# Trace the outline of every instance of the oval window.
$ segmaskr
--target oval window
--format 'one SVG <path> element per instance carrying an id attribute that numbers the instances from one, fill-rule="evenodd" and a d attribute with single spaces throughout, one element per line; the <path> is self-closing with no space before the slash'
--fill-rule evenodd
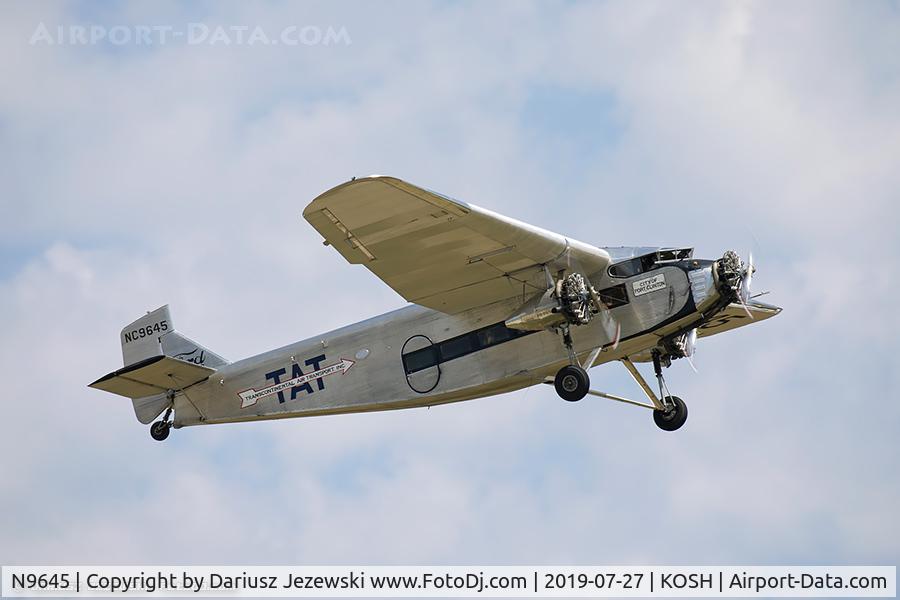
<path id="1" fill-rule="evenodd" d="M 433 390 L 439 382 L 441 373 L 437 348 L 427 336 L 421 335 L 414 335 L 407 340 L 402 349 L 402 361 L 405 374 L 410 388 L 418 393 L 427 393 Z"/>

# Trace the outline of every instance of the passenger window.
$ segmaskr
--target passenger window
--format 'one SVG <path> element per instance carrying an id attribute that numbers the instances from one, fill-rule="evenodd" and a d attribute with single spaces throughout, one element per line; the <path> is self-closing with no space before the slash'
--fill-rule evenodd
<path id="1" fill-rule="evenodd" d="M 624 284 L 622 284 L 605 289 L 598 292 L 601 301 L 609 308 L 613 308 L 627 304 L 629 302 L 626 288 Z"/>
<path id="2" fill-rule="evenodd" d="M 512 330 L 508 329 L 503 323 L 478 331 L 478 340 L 480 347 L 485 348 L 507 341 L 512 338 Z"/>
<path id="3" fill-rule="evenodd" d="M 441 362 L 446 361 L 466 355 L 476 350 L 473 343 L 473 336 L 469 335 L 464 335 L 446 341 L 439 344 Z"/>
<path id="4" fill-rule="evenodd" d="M 403 355 L 403 359 L 405 367 L 407 373 L 413 373 L 437 365 L 438 361 L 437 351 L 435 346 L 428 346 L 428 347 L 417 350 L 407 354 Z"/>
<path id="5" fill-rule="evenodd" d="M 501 322 L 484 328 L 466 333 L 433 345 L 403 354 L 402 359 L 405 370 L 408 375 L 469 354 L 527 335 L 534 332 L 516 330 L 507 328 L 505 323 Z"/>

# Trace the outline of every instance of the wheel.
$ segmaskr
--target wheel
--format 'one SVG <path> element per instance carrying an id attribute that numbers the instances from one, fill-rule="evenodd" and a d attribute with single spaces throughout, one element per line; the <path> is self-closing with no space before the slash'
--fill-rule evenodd
<path id="1" fill-rule="evenodd" d="M 586 371 L 581 367 L 577 365 L 566 365 L 556 374 L 554 382 L 555 388 L 558 394 L 562 399 L 572 402 L 580 400 L 587 394 L 590 383 L 589 377 Z"/>
<path id="2" fill-rule="evenodd" d="M 150 432 L 152 438 L 157 441 L 164 441 L 169 435 L 171 427 L 170 423 L 162 421 L 158 421 L 151 425 Z"/>
<path id="3" fill-rule="evenodd" d="M 683 426 L 687 419 L 688 413 L 686 405 L 681 399 L 676 396 L 666 396 L 667 403 L 671 405 L 667 411 L 653 410 L 653 417 L 656 424 L 660 429 L 667 431 L 674 431 Z"/>

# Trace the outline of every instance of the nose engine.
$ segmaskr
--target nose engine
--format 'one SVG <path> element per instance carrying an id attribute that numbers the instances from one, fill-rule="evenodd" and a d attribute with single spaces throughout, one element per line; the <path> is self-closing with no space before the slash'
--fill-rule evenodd
<path id="1" fill-rule="evenodd" d="M 730 304 L 737 303 L 743 306 L 748 315 L 753 318 L 747 306 L 751 296 L 750 286 L 755 269 L 751 253 L 745 263 L 735 251 L 727 250 L 721 258 L 702 268 L 693 270 L 689 274 L 693 295 L 697 309 L 709 318 Z M 695 350 L 698 334 L 697 328 L 693 328 L 663 340 L 661 346 L 665 361 L 669 358 L 691 358 Z"/>
<path id="2" fill-rule="evenodd" d="M 755 270 L 751 253 L 747 262 L 743 262 L 738 254 L 731 250 L 724 252 L 723 257 L 716 262 L 713 270 L 715 284 L 721 296 L 731 302 L 737 302 L 746 307 L 746 303 L 750 300 L 750 295 L 752 276 Z"/>

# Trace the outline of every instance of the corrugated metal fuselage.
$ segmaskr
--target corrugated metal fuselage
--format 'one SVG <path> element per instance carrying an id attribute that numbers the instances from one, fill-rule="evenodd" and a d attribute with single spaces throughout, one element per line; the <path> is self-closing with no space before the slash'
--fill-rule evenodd
<path id="1" fill-rule="evenodd" d="M 175 426 L 244 421 L 419 407 L 466 400 L 524 388 L 542 382 L 569 361 L 558 333 L 544 330 L 497 342 L 488 326 L 499 326 L 524 303 L 520 297 L 452 315 L 413 305 L 221 367 L 211 378 L 177 393 L 175 400 Z M 707 305 L 717 295 L 710 276 L 711 262 L 690 260 L 664 266 L 630 278 L 613 278 L 604 272 L 591 280 L 598 290 L 624 284 L 628 302 L 612 309 L 612 314 L 621 325 L 621 342 L 615 350 L 607 346 L 599 355 L 594 365 L 636 355 L 656 346 L 661 338 L 700 324 L 698 304 Z M 402 359 L 405 352 L 456 339 L 467 346 L 460 351 L 443 346 L 450 358 L 413 371 Z M 610 337 L 595 318 L 589 325 L 571 328 L 575 351 L 583 362 L 596 347 L 610 345 Z M 665 287 L 641 285 L 649 276 L 664 276 Z M 705 271 L 702 277 L 688 275 L 692 271 Z M 464 334 L 484 330 L 467 338 Z"/>

